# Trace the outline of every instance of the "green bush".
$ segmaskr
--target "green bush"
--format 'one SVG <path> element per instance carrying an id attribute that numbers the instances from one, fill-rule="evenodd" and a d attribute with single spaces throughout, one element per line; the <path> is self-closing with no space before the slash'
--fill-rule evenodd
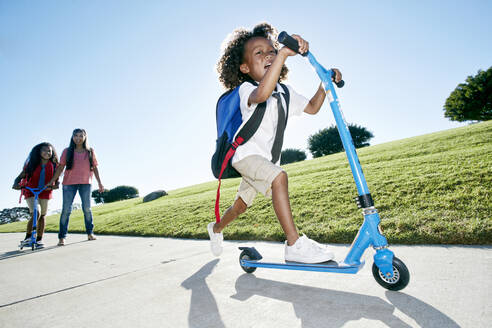
<path id="1" fill-rule="evenodd" d="M 288 149 L 283 150 L 281 153 L 281 160 L 280 164 L 282 165 L 301 161 L 305 160 L 307 157 L 305 152 L 301 150 L 288 148 Z"/>
<path id="2" fill-rule="evenodd" d="M 476 76 L 468 76 L 465 83 L 459 84 L 446 100 L 444 107 L 445 117 L 453 121 L 457 121 L 461 122 L 466 121 L 484 121 L 492 119 L 492 66 L 486 71 L 479 70 Z"/>
<path id="3" fill-rule="evenodd" d="M 309 149 L 314 158 L 336 153 L 343 151 L 343 145 L 339 134 L 338 129 L 334 124 L 328 128 L 323 129 L 308 138 Z M 359 148 L 369 146 L 369 140 L 375 136 L 364 127 L 349 123 L 348 128 L 353 140 L 355 148 Z"/>

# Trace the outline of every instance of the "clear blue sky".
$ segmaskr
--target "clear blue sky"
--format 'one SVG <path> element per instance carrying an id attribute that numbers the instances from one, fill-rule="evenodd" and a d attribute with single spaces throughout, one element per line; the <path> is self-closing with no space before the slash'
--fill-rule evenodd
<path id="1" fill-rule="evenodd" d="M 492 1 L 270 1 L 149 1 L 97 1 L 93 0 L 49 1 L 0 0 L 0 107 L 1 115 L 0 146 L 4 155 L 0 172 L 0 208 L 18 206 L 18 192 L 11 190 L 12 183 L 32 147 L 42 141 L 52 142 L 59 154 L 68 146 L 73 128 L 85 128 L 99 159 L 101 177 L 106 188 L 125 184 L 137 187 L 142 195 L 157 189 L 170 190 L 211 180 L 210 159 L 215 143 L 215 102 L 222 92 L 215 69 L 222 41 L 234 29 L 241 26 L 250 28 L 259 22 L 268 21 L 280 30 L 299 34 L 309 41 L 312 52 L 324 66 L 340 68 L 347 85 L 338 92 L 346 121 L 362 125 L 374 133 L 372 145 L 461 126 L 444 118 L 442 107 L 451 91 L 468 76 L 492 65 L 491 19 Z M 283 147 L 307 149 L 308 136 L 335 123 L 326 103 L 317 116 L 304 116 L 290 121 Z M 287 62 L 290 72 L 288 82 L 301 93 L 311 97 L 320 81 L 302 57 L 291 57 Z M 61 208 L 61 191 L 56 191 L 50 209 Z"/>

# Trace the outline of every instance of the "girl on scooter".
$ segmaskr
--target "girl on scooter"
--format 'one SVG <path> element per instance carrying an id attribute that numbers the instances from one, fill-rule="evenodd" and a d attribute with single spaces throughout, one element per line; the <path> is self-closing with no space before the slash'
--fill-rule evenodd
<path id="1" fill-rule="evenodd" d="M 44 142 L 33 147 L 21 173 L 17 177 L 12 188 L 18 190 L 25 186 L 32 188 L 43 188 L 49 180 L 57 181 L 57 179 L 52 179 L 54 175 L 56 167 L 58 163 L 58 157 L 55 149 L 50 143 Z M 42 241 L 45 225 L 45 218 L 48 208 L 48 202 L 52 197 L 52 189 L 56 189 L 58 182 L 55 182 L 51 188 L 48 188 L 39 194 L 38 199 L 38 212 L 40 215 L 36 218 L 33 217 L 34 209 L 34 196 L 32 192 L 24 188 L 22 192 L 28 205 L 31 217 L 27 224 L 26 236 L 22 243 L 28 243 L 31 236 L 33 228 L 33 220 L 37 219 L 36 230 L 36 249 L 45 247 Z"/>

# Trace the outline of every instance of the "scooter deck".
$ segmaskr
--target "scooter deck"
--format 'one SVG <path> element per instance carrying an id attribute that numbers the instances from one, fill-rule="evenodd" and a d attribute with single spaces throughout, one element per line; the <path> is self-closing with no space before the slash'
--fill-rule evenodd
<path id="1" fill-rule="evenodd" d="M 28 241 L 21 241 L 18 246 L 21 251 L 24 248 L 32 248 L 34 247 L 36 249 L 44 248 L 44 246 L 42 247 L 38 247 L 38 243 L 35 241 L 30 240 Z"/>
<path id="2" fill-rule="evenodd" d="M 283 263 L 269 262 L 265 261 L 247 260 L 242 259 L 240 262 L 241 266 L 250 267 L 257 267 L 277 269 L 295 270 L 306 271 L 331 272 L 353 274 L 357 273 L 364 266 L 365 262 L 361 262 L 361 264 L 357 265 L 348 265 L 343 263 L 339 263 L 335 261 L 330 261 L 321 263 L 313 264 L 302 263 L 286 261 Z"/>
<path id="3" fill-rule="evenodd" d="M 244 267 L 256 267 L 277 269 L 324 272 L 330 272 L 354 274 L 363 268 L 365 261 L 363 261 L 359 264 L 350 265 L 343 262 L 329 261 L 321 263 L 310 264 L 306 263 L 292 262 L 288 261 L 280 262 L 262 261 L 263 258 L 259 252 L 253 247 L 238 247 L 242 250 L 246 250 L 249 254 L 249 259 L 245 258 L 240 258 L 240 265 Z"/>

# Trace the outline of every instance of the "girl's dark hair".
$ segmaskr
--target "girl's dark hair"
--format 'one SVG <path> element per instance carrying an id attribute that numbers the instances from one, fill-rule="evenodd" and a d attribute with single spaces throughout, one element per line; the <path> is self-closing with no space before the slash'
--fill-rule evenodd
<path id="1" fill-rule="evenodd" d="M 249 76 L 240 71 L 240 66 L 243 62 L 244 56 L 244 47 L 247 41 L 255 37 L 263 37 L 271 41 L 274 48 L 278 51 L 279 45 L 276 39 L 277 37 L 277 30 L 268 23 L 262 23 L 255 26 L 252 31 L 248 31 L 243 28 L 236 29 L 226 40 L 227 42 L 224 52 L 217 65 L 217 70 L 219 74 L 219 79 L 225 88 L 229 90 L 234 88 L 246 81 L 251 80 Z M 279 82 L 286 78 L 288 71 L 287 67 L 283 65 L 279 78 Z"/>
<path id="2" fill-rule="evenodd" d="M 66 161 L 66 168 L 67 170 L 71 170 L 73 166 L 74 152 L 76 146 L 73 140 L 73 137 L 78 133 L 82 133 L 85 137 L 85 139 L 82 145 L 84 149 L 88 151 L 90 167 L 91 171 L 93 170 L 93 163 L 92 150 L 88 145 L 88 140 L 86 131 L 83 129 L 77 128 L 73 130 L 72 135 L 69 146 L 67 150 Z"/>
<path id="3" fill-rule="evenodd" d="M 49 159 L 52 163 L 57 164 L 58 164 L 58 157 L 55 149 L 50 143 L 46 142 L 43 142 L 33 147 L 29 155 L 27 163 L 26 171 L 26 175 L 28 179 L 31 177 L 35 169 L 40 165 L 41 159 L 41 149 L 44 147 L 50 147 L 52 151 L 52 155 L 50 159 Z"/>

